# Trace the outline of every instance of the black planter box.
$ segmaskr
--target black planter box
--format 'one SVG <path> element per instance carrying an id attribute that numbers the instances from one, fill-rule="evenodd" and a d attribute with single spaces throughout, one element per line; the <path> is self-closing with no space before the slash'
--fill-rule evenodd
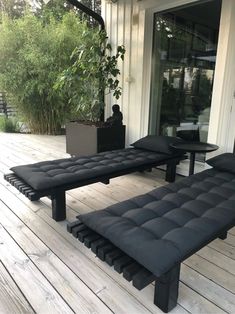
<path id="1" fill-rule="evenodd" d="M 76 122 L 70 122 L 66 124 L 66 152 L 71 155 L 74 156 L 89 155 L 101 152 L 125 148 L 125 126 L 111 127 L 97 127 L 93 125 L 87 125 Z"/>

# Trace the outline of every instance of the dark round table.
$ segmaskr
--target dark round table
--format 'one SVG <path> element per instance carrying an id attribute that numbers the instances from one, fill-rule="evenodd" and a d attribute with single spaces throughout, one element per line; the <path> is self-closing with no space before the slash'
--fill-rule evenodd
<path id="1" fill-rule="evenodd" d="M 206 153 L 214 151 L 218 149 L 219 147 L 216 145 L 207 143 L 199 142 L 181 142 L 183 143 L 179 143 L 173 144 L 170 146 L 179 151 L 189 152 L 190 154 L 190 158 L 189 175 L 190 175 L 194 174 L 195 156 L 196 153 Z"/>

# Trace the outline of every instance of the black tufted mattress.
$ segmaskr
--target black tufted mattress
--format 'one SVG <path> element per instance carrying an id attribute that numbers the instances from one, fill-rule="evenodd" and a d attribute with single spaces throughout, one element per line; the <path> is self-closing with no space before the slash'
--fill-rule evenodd
<path id="1" fill-rule="evenodd" d="M 34 189 L 38 191 L 53 188 L 63 185 L 77 183 L 94 178 L 98 178 L 105 175 L 109 176 L 118 172 L 137 168 L 141 166 L 164 164 L 175 158 L 181 159 L 182 155 L 174 154 L 169 155 L 140 149 L 130 148 L 105 152 L 90 156 L 80 157 L 61 159 L 14 167 L 10 169 L 20 178 Z"/>
<path id="2" fill-rule="evenodd" d="M 162 276 L 178 263 L 182 261 L 215 238 L 219 233 L 232 227 L 235 223 L 235 175 L 228 172 L 219 171 L 214 169 L 210 169 L 189 177 L 185 178 L 178 182 L 156 189 L 151 192 L 131 199 L 111 206 L 103 210 L 79 216 L 80 221 L 107 239 L 158 277 Z"/>

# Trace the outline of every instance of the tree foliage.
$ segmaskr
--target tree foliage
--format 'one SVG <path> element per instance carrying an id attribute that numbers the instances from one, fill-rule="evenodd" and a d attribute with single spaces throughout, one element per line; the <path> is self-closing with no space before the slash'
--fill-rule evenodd
<path id="1" fill-rule="evenodd" d="M 0 12 L 7 15 L 11 18 L 17 18 L 22 17 L 26 8 L 27 4 L 26 0 L 0 0 Z"/>
<path id="2" fill-rule="evenodd" d="M 43 18 L 45 23 L 47 23 L 50 19 L 52 16 L 56 19 L 58 20 L 62 20 L 64 15 L 71 11 L 72 11 L 77 14 L 76 10 L 73 5 L 70 4 L 69 1 L 63 0 L 50 0 L 47 4 L 43 3 L 43 2 L 39 4 L 40 8 L 37 13 L 41 18 Z"/>
<path id="3" fill-rule="evenodd" d="M 94 27 L 98 26 L 98 22 L 96 21 L 88 15 L 74 6 L 67 0 L 51 0 L 46 4 L 42 3 L 42 4 L 38 2 L 39 6 L 42 10 L 37 10 L 37 14 L 40 14 L 42 18 L 43 18 L 46 22 L 49 15 L 49 18 L 52 14 L 56 19 L 61 20 L 66 12 L 72 11 L 77 14 L 80 19 L 86 20 L 89 24 L 89 25 Z M 101 0 L 81 0 L 80 2 L 97 13 L 101 15 Z M 36 0 L 39 1 L 43 1 L 41 0 Z"/>
<path id="4" fill-rule="evenodd" d="M 111 46 L 107 41 L 106 33 L 95 30 L 90 30 L 88 27 L 82 34 L 80 45 L 76 47 L 71 57 L 72 65 L 65 70 L 55 85 L 55 89 L 65 92 L 69 95 L 69 103 L 76 108 L 83 120 L 99 121 L 102 112 L 104 108 L 104 92 L 111 93 L 114 98 L 118 100 L 121 95 L 121 90 L 118 78 L 120 71 L 118 67 L 118 61 L 124 59 L 125 49 L 123 46 L 118 46 L 116 53 L 112 55 L 112 50 Z"/>
<path id="5" fill-rule="evenodd" d="M 94 11 L 98 13 L 99 15 L 101 12 L 101 0 L 81 0 L 81 3 L 92 9 Z"/>
<path id="6" fill-rule="evenodd" d="M 52 15 L 57 19 L 62 19 L 63 15 L 70 11 L 76 12 L 80 18 L 88 19 L 87 20 L 94 24 L 96 23 L 86 15 L 81 11 L 77 9 L 67 0 L 50 0 L 46 5 L 43 0 L 0 0 L 0 13 L 7 15 L 11 18 L 18 18 L 23 16 L 25 12 L 26 8 L 30 9 L 33 13 L 39 16 L 43 16 L 44 18 L 49 17 Z M 101 0 L 81 0 L 81 3 L 101 15 Z"/>
<path id="7" fill-rule="evenodd" d="M 81 45 L 82 34 L 87 28 L 86 24 L 80 21 L 74 13 L 70 12 L 64 15 L 61 22 L 51 16 L 49 23 L 45 25 L 42 20 L 29 13 L 21 18 L 12 20 L 8 17 L 4 17 L 0 29 L 0 89 L 6 92 L 17 107 L 33 132 L 39 133 L 56 134 L 67 117 L 70 117 L 73 108 L 69 101 L 69 96 L 67 91 L 58 93 L 53 87 L 60 73 L 69 67 L 71 63 L 70 56 L 76 47 Z"/>

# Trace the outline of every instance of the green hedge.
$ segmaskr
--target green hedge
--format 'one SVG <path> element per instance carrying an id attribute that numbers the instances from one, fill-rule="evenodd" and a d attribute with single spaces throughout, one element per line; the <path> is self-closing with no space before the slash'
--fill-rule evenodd
<path id="1" fill-rule="evenodd" d="M 44 18 L 39 18 L 29 13 L 21 18 L 14 20 L 4 17 L 0 26 L 0 89 L 6 92 L 11 97 L 11 101 L 23 118 L 32 132 L 43 134 L 57 134 L 64 123 L 74 113 L 74 109 L 72 105 L 69 101 L 69 97 L 66 91 L 56 91 L 53 87 L 61 73 L 71 65 L 71 60 L 70 56 L 76 47 L 81 45 L 82 36 L 83 32 L 88 30 L 86 23 L 79 20 L 75 13 L 71 12 L 65 14 L 60 21 L 52 17 L 45 23 Z"/>
<path id="2" fill-rule="evenodd" d="M 9 133 L 13 133 L 20 132 L 20 128 L 18 122 L 19 121 L 15 118 L 9 117 L 11 118 L 7 118 L 4 116 L 0 116 L 0 131 Z"/>

